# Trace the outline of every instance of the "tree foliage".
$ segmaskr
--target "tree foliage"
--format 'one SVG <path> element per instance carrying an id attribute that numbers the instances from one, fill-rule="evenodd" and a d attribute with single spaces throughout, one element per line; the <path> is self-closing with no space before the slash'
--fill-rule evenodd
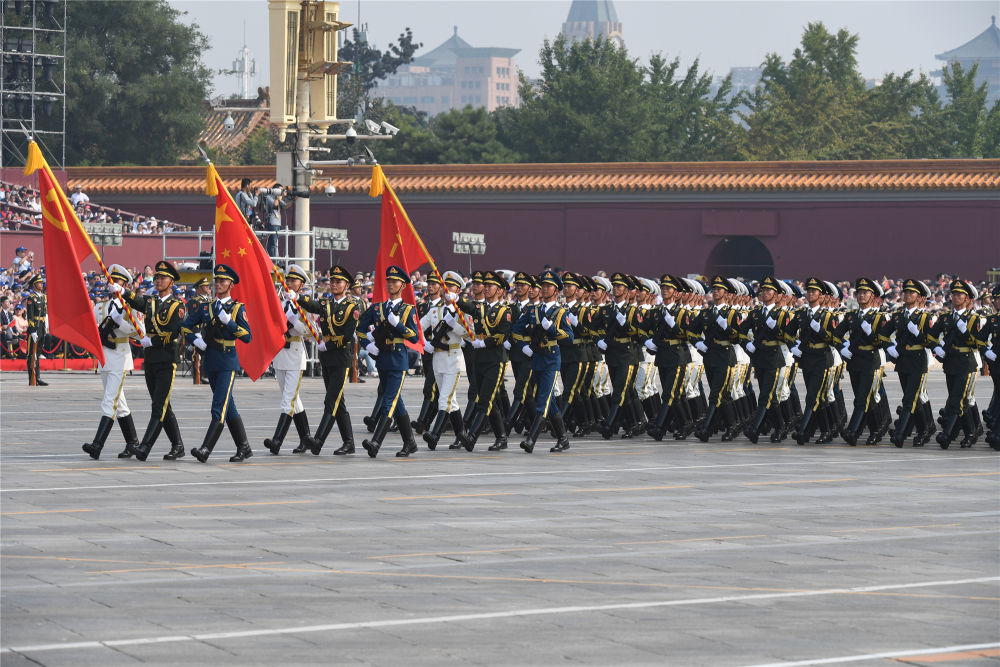
<path id="1" fill-rule="evenodd" d="M 210 72 L 201 64 L 201 54 L 208 46 L 207 38 L 195 27 L 180 22 L 182 13 L 174 9 L 164 0 L 137 0 L 129 2 L 101 1 L 67 3 L 67 164 L 175 164 L 180 155 L 192 149 L 204 124 L 200 113 L 209 90 Z"/>

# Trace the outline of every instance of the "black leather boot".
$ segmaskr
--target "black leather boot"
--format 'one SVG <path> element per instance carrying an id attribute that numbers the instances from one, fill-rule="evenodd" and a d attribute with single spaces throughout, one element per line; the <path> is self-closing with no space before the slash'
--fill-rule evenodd
<path id="1" fill-rule="evenodd" d="M 138 460 L 142 461 L 146 460 L 164 424 L 154 416 L 152 416 L 142 440 L 138 445 L 133 448 L 127 446 L 125 451 L 119 454 L 119 458 L 126 458 L 133 453 Z"/>
<path id="2" fill-rule="evenodd" d="M 570 442 L 561 412 L 550 418 L 553 428 L 554 434 L 556 438 L 556 445 L 550 448 L 550 452 L 556 453 L 570 449 Z"/>
<path id="3" fill-rule="evenodd" d="M 278 455 L 284 439 L 292 423 L 292 417 L 286 413 L 281 413 L 273 437 L 269 439 L 265 439 L 263 443 L 266 449 L 270 451 L 272 455 Z"/>
<path id="4" fill-rule="evenodd" d="M 299 438 L 299 446 L 305 444 L 307 449 L 311 450 L 315 449 L 316 444 L 311 434 L 312 433 L 309 424 L 307 414 L 304 409 L 292 416 L 292 420 Z"/>
<path id="5" fill-rule="evenodd" d="M 660 407 L 659 411 L 653 419 L 651 426 L 647 429 L 647 433 L 656 441 L 662 441 L 667 429 L 667 419 L 670 414 L 672 406 L 670 402 L 663 402 Z"/>
<path id="6" fill-rule="evenodd" d="M 856 446 L 861 429 L 861 425 L 866 413 L 856 409 L 847 426 L 841 430 L 840 434 L 847 444 L 851 446 Z"/>
<path id="7" fill-rule="evenodd" d="M 902 448 L 904 443 L 911 416 L 911 412 L 903 412 L 900 416 L 898 423 L 895 430 L 889 440 L 898 448 Z"/>
<path id="8" fill-rule="evenodd" d="M 435 450 L 441 436 L 444 426 L 445 419 L 451 416 L 442 411 L 439 411 L 430 430 L 423 433 L 422 436 L 427 445 L 430 450 Z M 457 415 L 460 421 L 461 415 L 456 410 L 453 414 Z"/>
<path id="9" fill-rule="evenodd" d="M 512 403 L 509 411 L 504 421 L 504 429 L 505 435 L 509 436 L 511 431 L 520 418 L 523 407 L 520 399 L 515 399 Z"/>
<path id="10" fill-rule="evenodd" d="M 336 418 L 337 425 L 342 439 L 342 443 L 341 447 L 334 451 L 334 455 L 345 455 L 355 453 L 355 448 L 351 418 L 345 407 L 341 406 Z"/>
<path id="11" fill-rule="evenodd" d="M 184 456 L 185 454 L 184 444 L 180 432 L 179 426 L 174 414 L 171 410 L 166 416 L 163 422 L 163 431 L 168 438 L 171 444 L 171 448 L 169 452 L 163 456 L 163 460 L 175 460 Z"/>
<path id="12" fill-rule="evenodd" d="M 802 414 L 798 427 L 795 432 L 794 437 L 798 445 L 804 445 L 809 439 L 809 430 L 813 417 L 813 408 L 808 406 Z"/>
<path id="13" fill-rule="evenodd" d="M 712 422 L 717 409 L 717 405 L 713 404 L 708 407 L 700 428 L 693 434 L 702 442 L 708 442 L 712 434 Z"/>
<path id="14" fill-rule="evenodd" d="M 618 422 L 620 418 L 620 407 L 616 404 L 610 407 L 610 411 L 606 420 L 602 423 L 597 425 L 597 429 L 601 435 L 605 440 L 609 440 L 612 436 L 617 434 L 618 428 Z"/>
<path id="15" fill-rule="evenodd" d="M 487 417 L 485 410 L 477 408 L 473 414 L 472 419 L 464 435 L 457 436 L 456 441 L 448 449 L 454 449 L 465 448 L 467 452 L 472 452 L 477 441 L 483 425 L 486 421 Z"/>
<path id="16" fill-rule="evenodd" d="M 942 430 L 936 435 L 936 440 L 941 449 L 948 449 L 957 431 L 957 424 L 959 416 L 956 411 L 945 414 L 943 418 Z"/>
<path id="17" fill-rule="evenodd" d="M 236 454 L 229 459 L 231 463 L 241 462 L 252 457 L 253 453 L 249 445 L 242 418 L 238 416 L 227 416 L 226 422 L 237 448 Z"/>
<path id="18" fill-rule="evenodd" d="M 422 434 L 426 430 L 425 421 L 426 418 L 431 405 L 431 400 L 425 397 L 422 402 L 417 419 L 411 422 L 411 426 L 413 431 L 418 434 Z"/>
<path id="19" fill-rule="evenodd" d="M 83 451 L 89 454 L 91 458 L 95 460 L 99 459 L 102 450 L 109 434 L 114 424 L 114 420 L 110 417 L 102 416 L 95 437 L 91 443 L 87 443 L 82 446 Z"/>
<path id="20" fill-rule="evenodd" d="M 530 454 L 533 450 L 543 421 L 541 414 L 536 414 L 535 418 L 525 435 L 525 439 L 519 444 L 520 448 Z"/>
<path id="21" fill-rule="evenodd" d="M 403 442 L 403 446 L 401 450 L 396 453 L 396 457 L 407 457 L 419 450 L 415 441 L 411 420 L 406 415 L 397 417 L 397 422 L 399 425 L 399 429 Z"/>
<path id="22" fill-rule="evenodd" d="M 377 457 L 378 452 L 388 431 L 390 418 L 381 412 L 375 425 L 371 439 L 363 439 L 362 445 L 372 459 Z"/>
<path id="23" fill-rule="evenodd" d="M 213 420 L 207 431 L 202 444 L 199 448 L 192 449 L 190 453 L 201 463 L 205 463 L 207 459 L 212 452 L 223 430 L 224 424 L 218 421 Z"/>
<path id="24" fill-rule="evenodd" d="M 132 452 L 139 442 L 132 415 L 130 414 L 123 417 L 118 417 L 118 423 L 126 443 L 126 447 L 125 452 Z M 119 458 L 126 458 L 120 455 Z"/>
<path id="25" fill-rule="evenodd" d="M 760 428 L 764 421 L 767 414 L 766 403 L 762 403 L 759 407 L 753 419 L 744 430 L 744 435 L 754 444 L 758 444 L 760 435 Z"/>
<path id="26" fill-rule="evenodd" d="M 368 431 L 373 433 L 375 430 L 378 423 L 381 404 L 381 393 L 379 393 L 376 399 L 375 405 L 370 415 L 363 418 L 363 421 Z"/>
<path id="27" fill-rule="evenodd" d="M 321 450 L 327 437 L 332 429 L 334 421 L 334 417 L 328 413 L 324 412 L 317 428 L 315 436 L 307 435 L 303 438 L 300 438 L 299 446 L 292 453 L 303 453 L 308 450 L 316 456 Z"/>
<path id="28" fill-rule="evenodd" d="M 503 418 L 498 410 L 494 409 L 490 415 L 490 421 L 495 438 L 494 442 L 488 449 L 488 451 L 498 451 L 507 448 L 507 438 Z"/>

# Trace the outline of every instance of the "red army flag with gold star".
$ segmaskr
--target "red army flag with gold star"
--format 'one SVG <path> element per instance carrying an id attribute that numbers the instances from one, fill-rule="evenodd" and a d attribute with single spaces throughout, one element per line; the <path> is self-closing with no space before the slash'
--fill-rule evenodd
<path id="1" fill-rule="evenodd" d="M 266 371 L 274 357 L 285 344 L 286 320 L 272 277 L 276 268 L 239 210 L 213 165 L 208 164 L 206 194 L 216 197 L 215 212 L 215 263 L 232 266 L 241 280 L 233 288 L 231 297 L 244 304 L 252 335 L 251 343 L 237 342 L 236 350 L 241 365 L 251 379 L 255 381 Z"/>

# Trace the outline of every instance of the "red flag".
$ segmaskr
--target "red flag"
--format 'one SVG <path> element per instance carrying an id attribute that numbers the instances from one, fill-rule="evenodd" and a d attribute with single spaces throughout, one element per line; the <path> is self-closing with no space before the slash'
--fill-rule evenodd
<path id="1" fill-rule="evenodd" d="M 216 197 L 215 220 L 215 262 L 233 267 L 241 281 L 233 287 L 232 297 L 245 305 L 248 320 L 253 338 L 249 344 L 238 343 L 237 351 L 241 366 L 254 382 L 266 371 L 277 352 L 285 344 L 286 320 L 272 277 L 275 268 L 270 258 L 240 212 L 213 165 L 208 164 L 206 194 Z"/>
<path id="2" fill-rule="evenodd" d="M 49 329 L 52 335 L 92 353 L 103 365 L 105 360 L 94 312 L 80 266 L 82 260 L 92 253 L 93 247 L 79 220 L 68 206 L 65 196 L 36 144 L 32 142 L 29 147 L 29 155 L 24 174 L 38 172 L 43 224 L 43 241 L 46 264 L 46 277 Z"/>
<path id="3" fill-rule="evenodd" d="M 380 166 L 376 164 L 373 168 L 372 181 L 369 194 L 373 197 L 382 196 L 380 239 L 380 245 L 377 257 L 373 291 L 373 303 L 388 299 L 384 278 L 386 270 L 394 264 L 410 274 L 429 262 L 435 274 L 438 269 L 407 215 L 401 203 L 389 184 Z M 416 306 L 416 299 L 412 282 L 404 287 L 402 298 L 404 302 Z M 424 342 L 423 331 L 418 327 L 420 339 L 417 343 L 405 342 L 407 346 L 419 352 L 423 352 Z"/>

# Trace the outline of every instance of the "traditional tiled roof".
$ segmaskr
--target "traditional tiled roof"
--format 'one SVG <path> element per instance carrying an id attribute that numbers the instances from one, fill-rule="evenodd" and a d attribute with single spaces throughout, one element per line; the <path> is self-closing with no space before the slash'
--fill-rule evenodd
<path id="1" fill-rule="evenodd" d="M 935 55 L 935 59 L 946 61 L 979 60 L 1000 59 L 1000 29 L 997 25 L 996 16 L 992 16 L 992 25 L 971 40 L 963 45 L 948 51 Z"/>
<path id="2" fill-rule="evenodd" d="M 384 166 L 384 170 L 394 189 L 400 193 L 451 194 L 502 194 L 625 193 L 639 194 L 714 193 L 949 192 L 1000 191 L 1000 159 L 983 160 L 910 160 L 888 161 L 644 163 L 454 165 L 412 165 Z M 206 175 L 204 167 L 72 167 L 66 170 L 69 186 L 81 185 L 90 196 L 102 194 L 127 195 L 175 195 L 203 193 Z M 321 176 L 314 178 L 313 190 L 320 192 L 330 180 L 342 194 L 366 194 L 371 176 L 368 167 L 325 167 Z M 273 166 L 222 167 L 218 168 L 227 185 L 236 188 L 241 178 L 250 177 L 256 185 L 272 184 L 275 174 Z"/>
<path id="3" fill-rule="evenodd" d="M 461 48 L 471 48 L 470 44 L 458 36 L 458 26 L 453 26 L 454 31 L 452 36 L 436 48 L 426 53 L 414 58 L 413 63 L 417 65 L 431 67 L 438 67 L 447 66 L 454 67 L 456 63 L 456 57 L 455 50 Z"/>
<path id="4" fill-rule="evenodd" d="M 224 151 L 234 150 L 244 143 L 252 132 L 260 127 L 269 125 L 269 98 L 267 90 L 260 89 L 257 99 L 236 99 L 222 101 L 219 107 L 206 102 L 202 115 L 205 122 L 205 127 L 199 137 L 199 144 Z M 231 116 L 234 122 L 233 129 L 226 129 L 224 125 L 226 117 Z M 253 111 L 247 110 L 256 107 Z"/>

